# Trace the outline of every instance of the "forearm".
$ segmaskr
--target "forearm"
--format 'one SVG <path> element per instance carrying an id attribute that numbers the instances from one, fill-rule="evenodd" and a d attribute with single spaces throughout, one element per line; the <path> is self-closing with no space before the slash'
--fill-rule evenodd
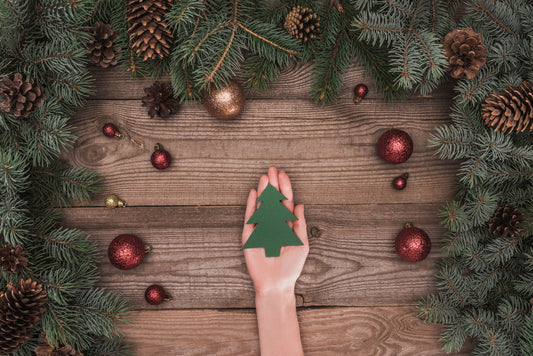
<path id="1" fill-rule="evenodd" d="M 256 293 L 256 308 L 258 324 L 261 356 L 280 355 L 285 355 L 292 356 L 303 355 L 303 351 L 301 343 L 299 326 L 297 317 L 295 296 L 293 290 L 289 290 L 283 291 L 275 290 L 262 293 Z"/>

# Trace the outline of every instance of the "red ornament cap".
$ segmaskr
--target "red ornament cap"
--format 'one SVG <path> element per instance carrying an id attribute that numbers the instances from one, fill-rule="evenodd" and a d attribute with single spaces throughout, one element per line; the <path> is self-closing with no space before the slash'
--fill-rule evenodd
<path id="1" fill-rule="evenodd" d="M 353 100 L 355 104 L 357 104 L 367 95 L 368 91 L 368 87 L 364 84 L 361 83 L 361 84 L 356 85 L 354 88 L 354 98 Z"/>
<path id="2" fill-rule="evenodd" d="M 413 152 L 413 142 L 409 134 L 402 130 L 396 129 L 391 129 L 382 134 L 378 141 L 377 147 L 379 156 L 388 163 L 397 164 L 407 161 Z"/>
<path id="3" fill-rule="evenodd" d="M 141 264 L 144 258 L 145 254 L 151 251 L 151 247 L 149 245 L 145 245 L 141 239 L 134 235 L 128 234 L 121 234 L 114 238 L 109 245 L 108 250 L 108 257 L 111 263 L 117 268 L 123 270 L 127 270 L 132 269 Z"/>
<path id="4" fill-rule="evenodd" d="M 171 297 L 167 295 L 163 288 L 160 285 L 154 284 L 148 287 L 145 292 L 145 298 L 146 302 L 152 305 L 158 305 L 165 301 L 168 301 L 172 299 Z"/>
<path id="5" fill-rule="evenodd" d="M 392 184 L 393 188 L 397 190 L 401 190 L 405 189 L 409 175 L 408 173 L 405 173 L 393 179 Z"/>
<path id="6" fill-rule="evenodd" d="M 431 242 L 426 232 L 419 228 L 413 227 L 411 223 L 406 223 L 404 228 L 397 236 L 395 242 L 395 247 L 399 256 L 406 261 L 411 262 L 417 262 L 426 258 L 431 250 Z"/>
<path id="7" fill-rule="evenodd" d="M 103 125 L 102 131 L 105 136 L 109 137 L 122 138 L 123 136 L 118 130 L 118 128 L 112 123 L 107 123 Z"/>
<path id="8" fill-rule="evenodd" d="M 154 151 L 151 156 L 151 162 L 153 166 L 157 169 L 162 170 L 167 168 L 170 166 L 172 159 L 170 153 L 162 148 L 162 147 L 158 142 L 154 147 Z"/>

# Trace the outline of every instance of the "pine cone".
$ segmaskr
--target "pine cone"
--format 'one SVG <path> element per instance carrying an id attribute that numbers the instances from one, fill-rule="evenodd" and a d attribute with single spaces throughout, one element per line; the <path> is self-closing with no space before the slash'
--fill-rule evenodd
<path id="1" fill-rule="evenodd" d="M 13 246 L 7 244 L 0 247 L 0 269 L 5 272 L 17 273 L 21 271 L 23 267 L 27 265 L 28 260 L 26 256 L 26 251 L 20 246 L 13 247 Z"/>
<path id="2" fill-rule="evenodd" d="M 461 78 L 466 74 L 468 79 L 473 79 L 479 73 L 480 69 L 486 62 L 487 47 L 481 43 L 482 39 L 481 34 L 474 32 L 471 27 L 463 29 L 456 29 L 445 36 L 443 40 L 443 44 L 449 64 L 448 71 L 451 71 L 451 76 L 456 79 Z"/>
<path id="3" fill-rule="evenodd" d="M 94 38 L 88 42 L 88 48 L 90 53 L 89 58 L 92 63 L 100 67 L 105 68 L 117 64 L 117 56 L 113 47 L 114 42 L 117 37 L 117 35 L 112 29 L 110 24 L 105 24 L 98 22 L 94 24 L 92 33 Z"/>
<path id="4" fill-rule="evenodd" d="M 163 119 L 176 112 L 179 106 L 178 100 L 173 97 L 173 90 L 170 83 L 162 83 L 156 81 L 152 86 L 144 89 L 146 96 L 142 98 L 143 106 L 149 107 L 148 113 L 152 119 L 156 114 Z"/>
<path id="5" fill-rule="evenodd" d="M 533 83 L 524 80 L 518 87 L 507 86 L 507 89 L 501 92 L 493 92 L 491 96 L 482 104 L 482 115 L 486 124 L 493 127 L 496 131 L 500 130 L 504 133 L 509 132 L 521 132 L 526 130 L 533 131 Z"/>
<path id="6" fill-rule="evenodd" d="M 128 0 L 127 11 L 128 31 L 133 50 L 140 56 L 143 55 L 143 61 L 157 58 L 161 59 L 169 55 L 169 51 L 172 35 L 164 20 L 165 14 L 169 12 L 171 6 L 169 0 Z"/>
<path id="7" fill-rule="evenodd" d="M 0 293 L 0 333 L 3 337 L 0 340 L 0 354 L 9 353 L 13 352 L 19 349 L 31 335 L 34 328 L 40 321 L 41 317 L 45 310 L 44 305 L 47 301 L 46 293 L 42 288 L 42 286 L 35 281 L 29 280 L 20 280 L 16 286 L 11 284 L 7 286 L 8 290 L 6 293 Z"/>
<path id="8" fill-rule="evenodd" d="M 64 346 L 58 349 L 54 349 L 54 348 L 49 342 L 47 338 L 43 333 L 40 336 L 39 344 L 35 347 L 34 351 L 37 356 L 83 356 L 83 354 L 75 349 L 70 345 Z"/>
<path id="9" fill-rule="evenodd" d="M 40 106 L 42 101 L 47 99 L 40 86 L 35 86 L 33 78 L 28 82 L 23 80 L 23 75 L 20 73 L 16 73 L 12 81 L 8 76 L 4 76 L 0 82 L 0 106 L 5 112 L 9 112 L 17 117 L 24 118 L 28 116 L 33 109 Z"/>
<path id="10" fill-rule="evenodd" d="M 489 230 L 493 235 L 498 236 L 504 237 L 511 236 L 517 236 L 520 232 L 520 228 L 522 223 L 522 219 L 524 215 L 522 212 L 521 213 L 515 205 L 506 205 L 498 206 L 493 215 L 489 221 Z"/>
<path id="11" fill-rule="evenodd" d="M 319 31 L 319 19 L 316 13 L 315 14 L 311 8 L 303 8 L 300 6 L 296 6 L 288 13 L 285 19 L 284 27 L 291 36 L 304 42 L 314 38 Z"/>

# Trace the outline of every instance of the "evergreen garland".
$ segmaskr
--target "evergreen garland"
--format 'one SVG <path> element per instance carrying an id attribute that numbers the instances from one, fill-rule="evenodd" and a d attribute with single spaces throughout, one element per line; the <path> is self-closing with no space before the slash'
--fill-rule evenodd
<path id="1" fill-rule="evenodd" d="M 150 74 L 155 77 L 170 71 L 175 96 L 183 100 L 199 100 L 205 90 L 223 85 L 240 72 L 253 90 L 266 90 L 291 63 L 313 61 L 313 82 L 310 92 L 316 103 L 334 102 L 352 62 L 364 66 L 387 101 L 402 98 L 408 91 L 429 94 L 445 79 L 448 63 L 441 40 L 455 28 L 469 28 L 482 35 L 482 43 L 487 47 L 486 62 L 471 80 L 465 77 L 456 81 L 450 125 L 438 128 L 430 143 L 442 159 L 460 160 L 458 194 L 439 213 L 448 232 L 443 240 L 442 258 L 437 275 L 439 292 L 425 297 L 418 305 L 421 319 L 445 325 L 442 336 L 446 353 L 461 350 L 468 338 L 476 340 L 475 355 L 530 355 L 533 349 L 533 320 L 529 300 L 533 295 L 533 135 L 529 132 L 505 134 L 484 125 L 480 107 L 491 94 L 533 79 L 533 5 L 527 0 L 325 0 L 283 0 L 260 2 L 249 0 L 174 0 L 165 20 L 174 38 L 168 58 L 144 60 L 132 50 L 128 28 L 127 1 L 107 0 L 5 0 L 0 3 L 0 79 L 21 73 L 26 81 L 43 88 L 46 99 L 22 117 L 0 110 L 0 235 L 0 245 L 23 246 L 29 262 L 19 270 L 1 271 L 0 290 L 23 279 L 34 279 L 44 287 L 48 300 L 41 320 L 28 341 L 15 355 L 31 355 L 42 332 L 54 347 L 70 345 L 88 355 L 122 354 L 128 351 L 121 341 L 116 321 L 126 318 L 128 308 L 121 296 L 93 287 L 98 277 L 95 264 L 96 248 L 82 231 L 59 226 L 61 214 L 54 208 L 68 206 L 71 200 L 88 201 L 101 179 L 96 173 L 81 167 L 72 167 L 58 158 L 59 151 L 70 146 L 74 140 L 67 120 L 92 91 L 92 79 L 87 70 L 87 45 L 94 22 L 109 23 L 117 35 L 114 44 L 119 64 L 133 76 Z M 291 37 L 283 27 L 285 17 L 296 5 L 308 8 L 318 15 L 321 27 L 316 37 L 303 43 Z M 494 236 L 489 229 L 489 221 L 495 222 L 495 211 L 520 211 L 520 227 L 507 236 Z"/>
<path id="2" fill-rule="evenodd" d="M 120 295 L 93 287 L 98 278 L 96 263 L 97 249 L 85 234 L 79 230 L 60 226 L 61 212 L 56 208 L 68 206 L 71 200 L 82 202 L 89 201 L 89 196 L 98 190 L 97 185 L 102 179 L 94 172 L 81 167 L 72 167 L 58 158 L 60 150 L 69 147 L 75 139 L 67 122 L 76 107 L 82 105 L 86 96 L 92 92 L 92 80 L 86 67 L 87 59 L 86 43 L 89 38 L 87 24 L 96 3 L 90 0 L 71 1 L 53 0 L 6 0 L 0 2 L 0 77 L 14 78 L 16 73 L 21 73 L 27 81 L 33 80 L 35 85 L 42 86 L 47 98 L 26 117 L 16 117 L 10 112 L 0 111 L 0 229 L 0 245 L 22 246 L 27 252 L 27 264 L 17 272 L 0 270 L 0 291 L 5 291 L 8 284 L 17 284 L 20 279 L 32 279 L 42 285 L 48 299 L 43 316 L 26 343 L 22 345 L 13 355 L 33 355 L 41 333 L 45 334 L 51 345 L 56 348 L 69 345 L 87 355 L 125 354 L 128 349 L 122 344 L 116 322 L 126 320 L 128 308 Z"/>
<path id="3" fill-rule="evenodd" d="M 498 355 L 530 355 L 533 339 L 530 299 L 533 295 L 533 138 L 532 133 L 505 134 L 485 125 L 481 112 L 481 105 L 493 91 L 499 92 L 508 85 L 516 86 L 525 80 L 531 80 L 533 72 L 532 52 L 533 6 L 526 1 L 469 0 L 464 3 L 464 15 L 458 28 L 469 27 L 481 35 L 487 48 L 486 63 L 475 78 L 458 80 L 454 89 L 457 94 L 453 102 L 450 125 L 438 128 L 431 141 L 441 159 L 460 160 L 459 191 L 454 200 L 446 205 L 440 214 L 448 231 L 442 242 L 443 260 L 439 263 L 437 276 L 439 292 L 428 296 L 419 302 L 420 317 L 427 321 L 444 324 L 442 339 L 446 353 L 460 351 L 469 337 L 477 342 L 473 354 Z M 519 232 L 503 236 L 494 236 L 489 230 L 489 221 L 499 206 L 509 205 L 524 215 Z"/>

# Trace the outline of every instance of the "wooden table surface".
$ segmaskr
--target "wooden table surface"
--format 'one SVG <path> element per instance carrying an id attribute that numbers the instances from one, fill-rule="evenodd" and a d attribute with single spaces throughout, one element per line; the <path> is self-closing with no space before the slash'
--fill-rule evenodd
<path id="1" fill-rule="evenodd" d="M 79 138 L 66 156 L 72 164 L 92 168 L 106 177 L 102 194 L 95 196 L 93 205 L 65 209 L 65 225 L 87 231 L 102 250 L 99 266 L 102 277 L 100 285 L 121 292 L 132 301 L 132 324 L 121 327 L 127 339 L 133 342 L 136 355 L 259 355 L 253 286 L 247 272 L 240 244 L 246 195 L 271 164 L 286 171 L 292 179 L 296 203 L 305 203 L 310 237 L 310 253 L 296 287 L 298 312 L 305 355 L 441 355 L 440 328 L 417 319 L 415 304 L 419 297 L 435 290 L 434 276 L 440 255 L 438 243 L 443 231 L 436 213 L 446 200 L 452 199 L 456 164 L 436 159 L 427 142 L 435 127 L 447 123 L 452 92 L 445 87 L 430 97 L 411 96 L 406 102 L 392 104 L 383 102 L 370 80 L 357 67 L 349 72 L 337 103 L 324 107 L 314 104 L 307 93 L 311 82 L 310 65 L 297 65 L 285 71 L 268 93 L 248 93 L 246 107 L 238 119 L 226 122 L 211 118 L 200 104 L 181 105 L 179 113 L 167 119 L 150 119 L 140 100 L 152 79 L 133 81 L 119 69 L 93 70 L 97 91 L 73 119 L 74 132 Z M 108 244 L 117 234 L 135 233 L 154 249 L 135 270 L 121 271 L 109 264 L 106 254 Z M 418 263 L 403 262 L 394 251 L 394 238 L 406 222 L 412 222 L 429 234 L 434 246 L 428 258 Z M 402 128 L 410 134 L 414 142 L 414 152 L 408 162 L 400 165 L 387 164 L 377 156 L 376 143 L 380 135 L 389 128 Z M 150 166 L 150 156 L 155 142 L 159 142 L 174 156 L 170 169 L 159 171 Z M 144 289 L 152 283 L 161 284 L 174 298 L 156 307 L 144 302 Z M 145 146 L 102 136 L 101 129 L 105 122 L 114 122 L 122 132 Z M 113 192 L 128 202 L 128 208 L 109 210 L 103 208 L 104 196 Z M 352 103 L 352 88 L 361 81 L 369 86 L 369 95 L 357 106 Z M 410 176 L 406 190 L 396 192 L 391 186 L 392 178 L 408 171 Z"/>

